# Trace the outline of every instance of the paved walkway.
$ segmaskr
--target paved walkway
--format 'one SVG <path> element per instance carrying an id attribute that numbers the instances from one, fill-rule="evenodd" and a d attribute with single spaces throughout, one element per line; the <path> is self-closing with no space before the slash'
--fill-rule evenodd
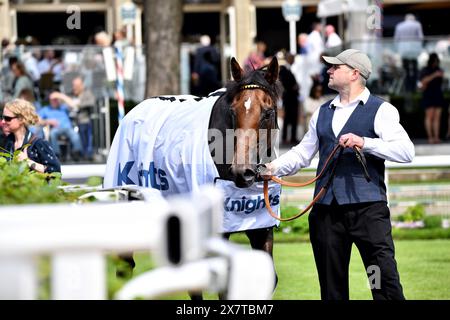
<path id="1" fill-rule="evenodd" d="M 414 141 L 416 151 L 416 155 L 450 155 L 450 142 L 446 141 L 445 143 L 437 144 L 432 145 L 427 143 L 426 140 L 416 140 L 418 141 Z"/>

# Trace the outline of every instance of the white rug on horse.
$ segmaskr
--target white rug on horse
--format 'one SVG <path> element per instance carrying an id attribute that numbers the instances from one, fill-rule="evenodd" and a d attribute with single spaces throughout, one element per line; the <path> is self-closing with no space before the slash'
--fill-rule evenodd
<path id="1" fill-rule="evenodd" d="M 211 96 L 200 100 L 188 95 L 188 96 L 169 96 L 147 99 L 132 109 L 124 118 L 117 130 L 108 157 L 103 186 L 107 188 L 129 184 L 149 187 L 160 190 L 164 197 L 187 192 L 196 192 L 202 184 L 214 184 L 214 178 L 218 177 L 218 173 L 210 153 L 208 145 L 208 129 L 210 114 L 218 96 Z M 265 209 L 262 183 L 256 183 L 250 188 L 237 188 L 232 181 L 217 180 L 216 186 L 223 190 L 225 199 L 224 204 L 223 232 L 232 232 L 273 226 L 278 225 L 278 221 L 270 216 Z M 269 193 L 273 210 L 279 213 L 281 188 L 278 184 L 270 184 Z"/>

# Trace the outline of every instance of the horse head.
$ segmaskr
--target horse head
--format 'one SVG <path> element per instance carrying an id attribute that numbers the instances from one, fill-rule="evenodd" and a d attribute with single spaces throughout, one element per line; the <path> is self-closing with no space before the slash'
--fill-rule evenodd
<path id="1" fill-rule="evenodd" d="M 255 182 L 256 174 L 256 167 L 258 163 L 266 162 L 271 157 L 274 144 L 274 138 L 278 128 L 277 119 L 277 104 L 280 93 L 280 86 L 278 80 L 278 60 L 274 57 L 268 66 L 245 73 L 235 58 L 231 58 L 231 71 L 233 79 L 227 86 L 225 94 L 219 99 L 214 107 L 210 120 L 210 129 L 218 129 L 224 138 L 221 147 L 211 146 L 211 140 L 216 140 L 210 135 L 210 148 L 221 178 L 234 181 L 237 187 L 245 188 L 250 186 Z M 213 153 L 220 149 L 224 154 L 220 157 Z"/>

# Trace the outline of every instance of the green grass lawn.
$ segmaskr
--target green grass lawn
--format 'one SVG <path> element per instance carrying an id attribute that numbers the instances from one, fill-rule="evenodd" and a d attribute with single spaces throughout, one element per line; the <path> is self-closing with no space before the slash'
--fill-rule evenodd
<path id="1" fill-rule="evenodd" d="M 413 241 L 395 241 L 396 255 L 400 278 L 406 298 L 414 300 L 429 299 L 433 300 L 442 299 L 450 299 L 450 240 L 415 240 Z M 274 253 L 277 271 L 279 275 L 279 284 L 273 299 L 298 299 L 302 300 L 311 299 L 320 299 L 320 293 L 317 274 L 313 258 L 312 249 L 310 243 L 285 243 L 276 245 Z M 372 299 L 364 267 L 357 249 L 354 245 L 350 266 L 350 298 L 356 300 L 362 300 Z"/>
<path id="2" fill-rule="evenodd" d="M 395 244 L 397 261 L 401 280 L 406 298 L 413 300 L 446 300 L 450 299 L 450 240 L 397 240 Z M 303 300 L 320 299 L 320 291 L 310 242 L 282 243 L 277 243 L 275 238 L 274 253 L 275 264 L 279 279 L 279 283 L 274 295 L 275 300 Z M 352 253 L 350 268 L 350 298 L 354 300 L 371 299 L 371 296 L 365 271 L 358 250 L 354 247 Z M 148 254 L 135 254 L 136 266 L 135 275 L 150 269 L 151 261 Z M 110 289 L 114 293 L 123 283 L 115 279 L 114 270 L 110 269 L 109 273 Z M 181 293 L 167 298 L 178 299 L 189 299 L 188 294 Z M 206 294 L 205 299 L 217 299 L 215 294 Z"/>

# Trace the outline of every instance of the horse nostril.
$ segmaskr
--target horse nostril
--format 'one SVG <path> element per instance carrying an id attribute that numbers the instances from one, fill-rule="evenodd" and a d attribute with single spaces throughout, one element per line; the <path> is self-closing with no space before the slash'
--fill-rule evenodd
<path id="1" fill-rule="evenodd" d="M 241 188 L 245 188 L 249 187 L 254 183 L 256 176 L 256 171 L 251 168 L 243 168 L 243 166 L 239 166 L 238 168 L 234 168 L 233 173 L 234 171 L 233 180 L 234 182 L 237 187 Z"/>
<path id="2" fill-rule="evenodd" d="M 250 179 L 255 177 L 256 176 L 256 172 L 254 170 L 250 169 L 247 169 L 245 170 L 243 175 L 245 179 Z"/>

